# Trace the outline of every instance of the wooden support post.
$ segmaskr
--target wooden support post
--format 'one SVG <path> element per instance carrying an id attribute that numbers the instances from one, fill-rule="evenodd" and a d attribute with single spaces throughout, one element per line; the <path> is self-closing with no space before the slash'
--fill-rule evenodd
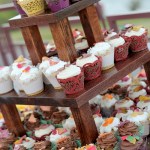
<path id="1" fill-rule="evenodd" d="M 73 38 L 70 25 L 68 19 L 69 18 L 66 18 L 56 23 L 50 24 L 49 24 L 54 40 L 57 50 L 58 54 L 61 60 L 62 59 L 64 61 L 70 61 L 71 63 L 74 62 L 77 56 L 77 54 L 76 50 L 74 46 L 74 42 L 72 38 Z"/>
<path id="2" fill-rule="evenodd" d="M 27 46 L 28 51 L 30 55 L 32 61 L 34 65 L 36 65 L 40 62 L 41 62 L 43 56 L 46 56 L 46 52 L 41 36 L 39 31 L 38 26 L 35 25 L 35 26 L 22 27 L 21 29 L 23 37 L 24 37 L 25 42 Z"/>
<path id="3" fill-rule="evenodd" d="M 83 146 L 84 145 L 96 142 L 96 138 L 98 137 L 98 132 L 93 118 L 92 113 L 90 108 L 89 103 L 86 103 L 86 104 L 79 108 L 71 108 L 72 113 L 78 130 Z"/>
<path id="4" fill-rule="evenodd" d="M 25 135 L 25 130 L 22 123 L 17 109 L 15 105 L 9 105 L 3 104 L 1 105 L 0 106 L 1 112 L 2 112 L 5 122 L 9 131 L 13 133 L 18 136 L 22 136 Z"/>
<path id="5" fill-rule="evenodd" d="M 144 67 L 147 77 L 147 80 L 150 87 L 150 61 L 146 63 L 145 62 Z"/>
<path id="6" fill-rule="evenodd" d="M 93 5 L 91 6 L 90 6 L 80 11 L 79 14 L 81 21 L 86 37 L 88 41 L 88 43 L 90 47 L 94 45 L 92 44 L 102 41 L 104 41 L 104 39 L 103 35 L 101 31 L 101 27 L 100 26 L 98 17 L 96 9 L 94 5 Z"/>

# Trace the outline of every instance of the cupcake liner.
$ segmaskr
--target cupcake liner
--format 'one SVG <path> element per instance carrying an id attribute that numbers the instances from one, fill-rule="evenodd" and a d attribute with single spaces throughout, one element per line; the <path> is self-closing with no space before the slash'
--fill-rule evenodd
<path id="1" fill-rule="evenodd" d="M 19 14 L 23 16 L 26 15 L 26 14 L 19 4 L 18 5 L 18 0 L 13 0 L 14 5 Z"/>
<path id="2" fill-rule="evenodd" d="M 21 1 L 18 1 L 18 3 L 28 16 L 34 16 L 39 15 L 44 13 L 45 9 L 44 6 L 45 8 L 45 4 L 44 0 L 25 0 Z"/>
<path id="3" fill-rule="evenodd" d="M 116 63 L 118 61 L 125 60 L 128 56 L 129 47 L 131 42 L 131 39 L 129 38 L 125 38 L 125 43 L 124 44 L 119 46 L 115 48 L 115 55 L 114 53 L 115 57 L 114 55 L 115 58 Z"/>
<path id="4" fill-rule="evenodd" d="M 56 12 L 69 6 L 69 0 L 46 0 L 47 3 L 49 8 L 50 8 L 52 12 Z"/>
<path id="5" fill-rule="evenodd" d="M 102 116 L 105 117 L 111 117 L 115 109 L 115 106 L 113 106 L 109 108 L 103 107 L 100 108 Z"/>
<path id="6" fill-rule="evenodd" d="M 148 39 L 147 34 L 149 33 L 146 32 L 140 36 L 132 36 L 131 39 L 131 43 L 129 48 L 133 51 L 131 52 L 138 52 L 144 50 L 148 48 L 147 45 Z"/>
<path id="7" fill-rule="evenodd" d="M 3 94 L 10 92 L 12 89 L 13 91 L 13 84 L 11 80 L 12 79 L 7 79 L 9 80 L 5 80 L 1 82 L 0 83 L 0 95 Z"/>
<path id="8" fill-rule="evenodd" d="M 89 63 L 84 65 L 83 67 L 84 71 L 85 80 L 92 80 L 100 76 L 101 75 L 102 65 L 102 58 L 100 57 L 96 57 L 99 59 L 97 60 L 93 63 Z"/>
<path id="9" fill-rule="evenodd" d="M 58 80 L 60 84 L 63 88 L 66 94 L 74 94 L 79 92 L 83 90 L 84 90 L 84 74 L 82 70 L 81 73 L 79 75 L 72 77 L 71 77 L 67 79 L 58 79 L 57 77 L 57 81 Z"/>

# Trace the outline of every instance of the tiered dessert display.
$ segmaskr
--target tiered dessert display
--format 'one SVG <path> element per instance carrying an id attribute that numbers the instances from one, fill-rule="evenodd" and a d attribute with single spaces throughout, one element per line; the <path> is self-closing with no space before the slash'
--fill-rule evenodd
<path id="1" fill-rule="evenodd" d="M 97 127 L 94 121 L 92 113 L 90 108 L 89 101 L 90 100 L 101 92 L 102 92 L 137 68 L 143 65 L 147 74 L 148 82 L 150 82 L 150 53 L 148 49 L 143 50 L 143 51 L 135 53 L 130 53 L 127 59 L 126 54 L 121 57 L 116 57 L 116 61 L 121 58 L 122 61 L 116 62 L 113 68 L 114 62 L 113 62 L 108 66 L 107 60 L 99 69 L 100 72 L 102 67 L 104 71 L 107 67 L 107 70 L 102 72 L 100 76 L 93 80 L 88 81 L 88 76 L 86 76 L 87 81 L 85 81 L 84 90 L 76 94 L 67 95 L 64 91 L 60 90 L 56 90 L 50 85 L 45 85 L 43 92 L 37 95 L 33 96 L 26 96 L 32 94 L 28 92 L 28 88 L 26 94 L 21 91 L 18 95 L 14 90 L 6 94 L 0 95 L 0 108 L 2 112 L 7 126 L 9 130 L 17 135 L 21 136 L 25 134 L 25 131 L 16 108 L 15 104 L 37 105 L 44 106 L 51 106 L 70 107 L 83 145 L 89 144 L 95 142 L 98 135 Z M 10 26 L 14 28 L 18 27 L 21 28 L 22 33 L 30 55 L 33 65 L 37 65 L 37 64 L 42 62 L 42 57 L 46 56 L 46 52 L 38 27 L 41 23 L 49 24 L 54 40 L 59 58 L 63 61 L 69 61 L 72 63 L 76 61 L 77 55 L 76 48 L 75 50 L 73 37 L 68 19 L 69 16 L 73 14 L 78 12 L 89 46 L 91 47 L 95 44 L 93 48 L 89 49 L 88 53 L 92 53 L 92 51 L 96 50 L 98 45 L 101 48 L 109 46 L 109 45 L 102 43 L 100 45 L 94 43 L 105 41 L 100 27 L 98 18 L 94 4 L 100 0 L 83 0 L 78 2 L 77 2 L 62 10 L 55 13 L 39 15 L 40 16 L 22 17 L 18 16 L 13 18 L 9 20 Z M 114 118 L 108 118 L 104 124 L 109 124 L 106 122 L 113 122 Z M 97 141 L 98 145 L 101 141 L 102 136 L 101 135 Z M 81 64 L 80 59 L 75 62 Z M 100 56 L 95 55 L 94 59 L 96 59 Z M 105 98 L 109 98 L 111 96 L 106 95 Z M 107 134 L 103 136 L 107 138 Z M 25 71 L 28 71 L 28 66 Z M 103 127 L 102 131 L 106 130 Z M 114 135 L 111 135 L 115 140 Z M 61 84 L 63 82 L 59 79 Z M 119 125 L 119 122 L 116 124 Z M 117 37 L 118 39 L 121 37 Z M 61 76 L 59 73 L 59 77 Z M 118 51 L 118 45 L 117 48 Z"/>

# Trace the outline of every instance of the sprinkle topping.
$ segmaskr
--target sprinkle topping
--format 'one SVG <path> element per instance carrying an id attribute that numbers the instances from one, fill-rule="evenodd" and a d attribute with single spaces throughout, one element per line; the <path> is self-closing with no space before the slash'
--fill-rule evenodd
<path id="1" fill-rule="evenodd" d="M 111 118 L 107 118 L 104 123 L 103 126 L 105 127 L 113 123 L 114 119 L 112 116 Z"/>

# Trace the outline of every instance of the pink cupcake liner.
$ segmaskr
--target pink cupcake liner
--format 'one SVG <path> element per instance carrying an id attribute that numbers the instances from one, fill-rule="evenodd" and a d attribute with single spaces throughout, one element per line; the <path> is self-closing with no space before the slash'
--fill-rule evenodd
<path id="1" fill-rule="evenodd" d="M 115 57 L 115 61 L 117 62 L 118 61 L 125 60 L 128 56 L 129 48 L 131 41 L 131 39 L 126 37 L 124 37 L 125 41 L 126 42 L 122 45 L 115 48 L 115 55 L 114 53 Z"/>
<path id="2" fill-rule="evenodd" d="M 48 4 L 48 8 L 50 8 L 52 12 L 56 12 L 61 10 L 69 6 L 69 0 L 46 0 L 47 4 Z"/>
<path id="3" fill-rule="evenodd" d="M 145 33 L 140 36 L 132 36 L 131 39 L 130 50 L 131 48 L 132 52 L 138 52 L 144 50 L 148 48 L 147 45 L 148 40 L 147 33 L 146 31 Z"/>
<path id="4" fill-rule="evenodd" d="M 100 57 L 96 57 L 99 59 L 97 60 L 93 63 L 89 63 L 84 65 L 83 67 L 84 71 L 85 80 L 92 80 L 100 76 L 101 75 L 102 67 L 102 58 Z"/>
<path id="5" fill-rule="evenodd" d="M 83 90 L 84 90 L 84 74 L 82 70 L 81 73 L 79 75 L 66 79 L 59 79 L 57 78 L 58 81 L 63 88 L 66 94 L 75 94 Z"/>

